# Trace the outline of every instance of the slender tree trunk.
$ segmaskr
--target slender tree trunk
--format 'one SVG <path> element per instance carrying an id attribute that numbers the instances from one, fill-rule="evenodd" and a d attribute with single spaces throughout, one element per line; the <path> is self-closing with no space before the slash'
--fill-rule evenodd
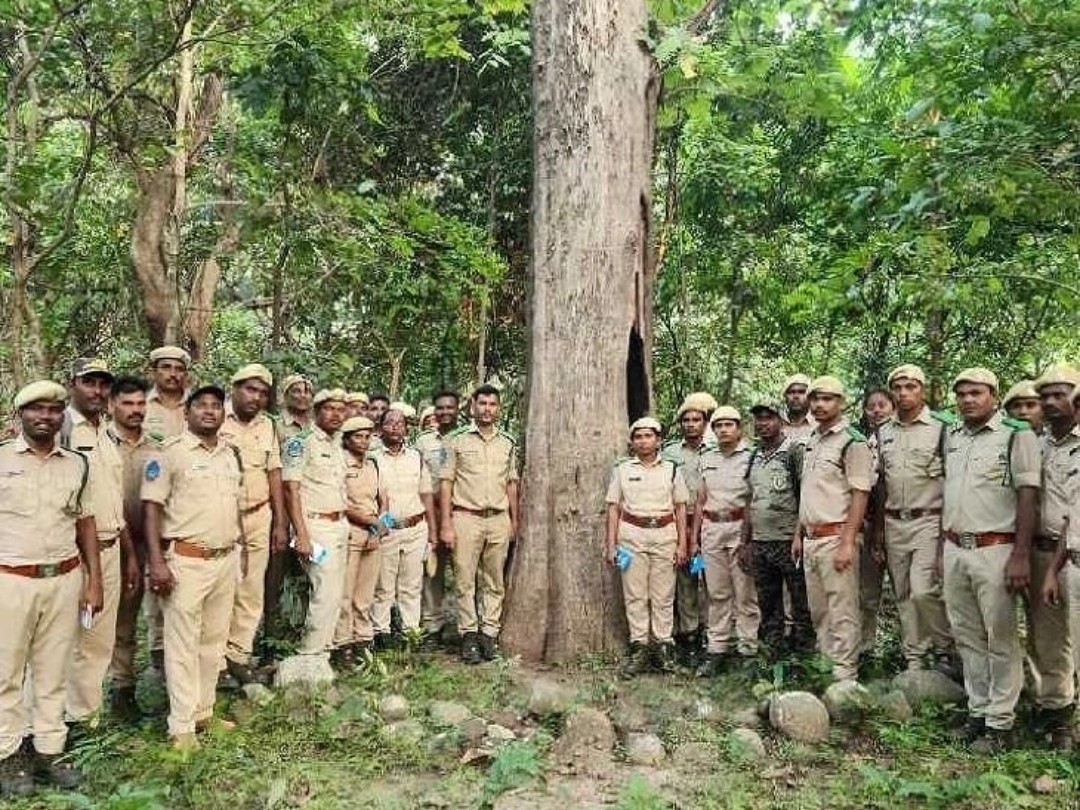
<path id="1" fill-rule="evenodd" d="M 603 560 L 604 493 L 611 464 L 627 447 L 627 353 L 633 328 L 651 336 L 650 282 L 645 276 L 650 257 L 648 235 L 655 82 L 651 58 L 641 43 L 647 24 L 645 0 L 535 0 L 532 9 L 533 89 L 535 124 L 528 406 L 522 536 L 511 574 L 504 638 L 506 646 L 530 660 L 565 661 L 585 652 L 612 648 L 622 640 L 623 613 L 616 577 Z"/>

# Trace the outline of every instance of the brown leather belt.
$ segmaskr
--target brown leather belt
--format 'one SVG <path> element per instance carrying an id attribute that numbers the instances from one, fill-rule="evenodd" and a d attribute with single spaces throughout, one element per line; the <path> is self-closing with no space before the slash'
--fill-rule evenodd
<path id="1" fill-rule="evenodd" d="M 1046 552 L 1056 552 L 1059 544 L 1058 538 L 1052 537 L 1045 535 L 1037 535 L 1033 538 L 1032 545 L 1035 550 Z"/>
<path id="2" fill-rule="evenodd" d="M 1009 544 L 1015 542 L 1015 534 L 995 532 L 983 533 L 973 533 L 969 532 L 959 533 L 947 530 L 944 537 L 954 544 L 964 549 L 982 548 L 1002 544 Z"/>
<path id="3" fill-rule="evenodd" d="M 269 499 L 263 501 L 250 507 L 240 509 L 240 513 L 243 515 L 249 515 L 258 511 L 262 509 L 270 503 Z"/>
<path id="4" fill-rule="evenodd" d="M 841 522 L 825 523 L 812 526 L 806 528 L 806 533 L 809 538 L 822 538 L 838 536 L 842 533 L 845 523 Z"/>
<path id="5" fill-rule="evenodd" d="M 173 540 L 171 543 L 173 553 L 179 556 L 206 560 L 213 559 L 217 559 L 226 556 L 232 552 L 235 547 L 232 545 L 222 548 L 211 549 L 194 543 L 182 540 Z"/>
<path id="6" fill-rule="evenodd" d="M 51 578 L 66 574 L 78 568 L 80 564 L 80 558 L 77 554 L 58 563 L 18 565 L 0 565 L 0 572 L 36 579 L 45 578 Z"/>
<path id="7" fill-rule="evenodd" d="M 940 508 L 925 508 L 923 509 L 886 509 L 885 513 L 887 517 L 906 521 L 932 515 L 940 515 L 942 511 Z"/>
<path id="8" fill-rule="evenodd" d="M 462 512 L 484 518 L 488 518 L 503 514 L 507 510 L 501 509 L 488 508 L 486 509 L 473 509 L 461 506 L 455 505 L 453 507 L 453 511 Z"/>
<path id="9" fill-rule="evenodd" d="M 400 528 L 410 528 L 414 527 L 425 520 L 426 516 L 427 515 L 423 512 L 417 514 L 401 520 L 396 521 L 397 527 Z"/>
<path id="10" fill-rule="evenodd" d="M 307 512 L 305 517 L 316 519 L 331 521 L 339 521 L 345 513 L 338 511 L 334 512 Z"/>
<path id="11" fill-rule="evenodd" d="M 712 522 L 735 522 L 743 519 L 745 515 L 745 508 L 737 508 L 728 510 L 710 510 L 706 509 L 702 510 L 703 517 Z"/>
<path id="12" fill-rule="evenodd" d="M 669 513 L 660 517 L 646 517 L 634 515 L 623 510 L 620 515 L 620 520 L 641 528 L 660 528 L 665 527 L 674 522 L 675 518 L 674 513 Z"/>

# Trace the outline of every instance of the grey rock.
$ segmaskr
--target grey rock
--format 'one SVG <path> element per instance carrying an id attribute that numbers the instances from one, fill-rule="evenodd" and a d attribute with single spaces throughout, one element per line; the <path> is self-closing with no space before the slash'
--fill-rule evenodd
<path id="1" fill-rule="evenodd" d="M 479 747 L 484 740 L 487 734 L 488 726 L 484 719 L 479 717 L 470 717 L 457 725 L 457 730 L 464 744 L 469 747 Z"/>
<path id="2" fill-rule="evenodd" d="M 662 763 L 666 755 L 662 741 L 656 735 L 645 733 L 633 732 L 627 735 L 625 746 L 627 760 L 632 764 L 641 765 L 658 765 Z"/>
<path id="3" fill-rule="evenodd" d="M 878 698 L 877 703 L 885 716 L 891 720 L 899 722 L 906 722 L 912 719 L 914 715 L 912 708 L 903 692 L 897 690 L 893 690 Z"/>
<path id="4" fill-rule="evenodd" d="M 471 711 L 462 704 L 446 701 L 435 701 L 429 705 L 429 716 L 434 724 L 440 726 L 457 726 L 472 716 Z"/>
<path id="5" fill-rule="evenodd" d="M 513 731 L 503 726 L 496 724 L 490 724 L 486 726 L 485 741 L 491 745 L 498 746 L 515 740 L 517 736 Z"/>
<path id="6" fill-rule="evenodd" d="M 572 689 L 546 678 L 538 678 L 531 684 L 527 708 L 527 713 L 532 716 L 541 718 L 553 715 L 561 715 L 566 713 L 572 705 L 576 697 L 576 692 Z"/>
<path id="7" fill-rule="evenodd" d="M 864 687 L 854 681 L 838 681 L 829 685 L 824 694 L 823 700 L 831 720 L 836 723 L 847 724 L 858 723 L 867 716 L 873 706 L 873 699 L 870 692 Z"/>
<path id="8" fill-rule="evenodd" d="M 419 742 L 425 738 L 427 734 L 423 726 L 419 721 L 411 719 L 408 719 L 388 724 L 385 728 L 387 733 L 391 736 L 412 742 Z"/>
<path id="9" fill-rule="evenodd" d="M 699 770 L 708 769 L 716 765 L 718 757 L 715 747 L 706 742 L 687 742 L 679 745 L 673 753 L 672 759 L 679 767 L 691 770 Z"/>
<path id="10" fill-rule="evenodd" d="M 814 694 L 796 691 L 779 694 L 770 701 L 769 717 L 771 725 L 786 736 L 799 742 L 815 743 L 823 741 L 827 738 L 829 730 L 829 714 L 824 704 Z"/>
<path id="11" fill-rule="evenodd" d="M 945 675 L 934 670 L 908 670 L 893 677 L 893 687 L 902 692 L 912 707 L 916 707 L 925 702 L 940 704 L 959 704 L 965 701 L 964 689 Z"/>
<path id="12" fill-rule="evenodd" d="M 730 718 L 730 722 L 737 727 L 752 729 L 760 728 L 763 723 L 761 715 L 756 707 L 752 707 L 737 711 L 731 714 Z"/>
<path id="13" fill-rule="evenodd" d="M 591 707 L 580 707 L 568 713 L 563 733 L 555 743 L 552 752 L 556 766 L 564 772 L 578 774 L 595 778 L 608 777 L 615 772 L 612 753 L 616 739 L 615 729 L 605 714 Z"/>
<path id="14" fill-rule="evenodd" d="M 631 732 L 644 730 L 648 724 L 648 717 L 644 708 L 636 701 L 630 698 L 620 696 L 612 711 L 611 718 L 618 732 L 623 735 Z"/>
<path id="15" fill-rule="evenodd" d="M 242 686 L 242 690 L 246 699 L 247 700 L 259 706 L 263 706 L 273 701 L 274 697 L 274 693 L 263 684 L 255 683 L 249 683 Z"/>
<path id="16" fill-rule="evenodd" d="M 693 716 L 697 719 L 712 724 L 720 724 L 724 722 L 726 718 L 724 713 L 717 704 L 710 700 L 702 698 L 695 701 L 693 705 Z"/>
<path id="17" fill-rule="evenodd" d="M 736 728 L 730 734 L 728 738 L 730 750 L 737 759 L 758 760 L 766 758 L 767 754 L 764 742 L 757 732 L 748 728 Z"/>
<path id="18" fill-rule="evenodd" d="M 407 701 L 403 696 L 395 694 L 384 696 L 380 701 L 378 711 L 384 722 L 394 722 L 403 720 L 408 716 L 409 710 L 409 705 Z"/>
<path id="19" fill-rule="evenodd" d="M 327 657 L 322 655 L 299 655 L 284 659 L 278 665 L 274 678 L 274 687 L 282 688 L 299 684 L 328 684 L 333 682 L 335 675 Z"/>

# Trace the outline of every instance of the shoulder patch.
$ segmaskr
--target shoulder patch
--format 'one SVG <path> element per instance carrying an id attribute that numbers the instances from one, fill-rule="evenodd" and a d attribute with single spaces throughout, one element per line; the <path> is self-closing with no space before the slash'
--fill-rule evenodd
<path id="1" fill-rule="evenodd" d="M 146 436 L 150 441 L 160 445 L 163 443 L 166 438 L 164 434 L 159 431 L 155 431 L 151 430 L 146 432 Z"/>
<path id="2" fill-rule="evenodd" d="M 845 433 L 852 439 L 856 441 L 867 442 L 868 440 L 866 436 L 862 432 L 852 425 L 847 425 Z"/>
<path id="3" fill-rule="evenodd" d="M 178 443 L 181 439 L 181 436 L 177 435 L 177 436 L 166 437 L 162 437 L 156 441 L 162 447 L 168 447 Z"/>
<path id="4" fill-rule="evenodd" d="M 958 421 L 956 414 L 950 411 L 931 411 L 931 417 L 940 422 L 947 425 L 955 425 Z"/>
<path id="5" fill-rule="evenodd" d="M 1006 426 L 1015 431 L 1031 430 L 1031 425 L 1025 420 L 1017 419 L 1006 416 L 1002 418 L 1002 423 Z"/>
<path id="6" fill-rule="evenodd" d="M 282 451 L 286 457 L 294 459 L 302 456 L 304 449 L 304 436 L 300 434 L 289 439 L 285 442 Z"/>
<path id="7" fill-rule="evenodd" d="M 161 465 L 159 461 L 154 458 L 146 463 L 144 470 L 144 477 L 146 481 L 154 481 L 160 477 L 161 473 Z"/>

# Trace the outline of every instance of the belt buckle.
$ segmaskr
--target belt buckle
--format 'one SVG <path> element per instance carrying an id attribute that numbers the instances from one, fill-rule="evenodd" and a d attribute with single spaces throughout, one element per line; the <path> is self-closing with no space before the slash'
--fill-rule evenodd
<path id="1" fill-rule="evenodd" d="M 964 532 L 959 535 L 959 543 L 962 548 L 970 550 L 977 548 L 977 541 L 976 534 L 971 532 Z"/>
<path id="2" fill-rule="evenodd" d="M 910 509 L 898 509 L 898 518 L 903 521 L 910 521 L 913 517 L 912 510 Z"/>
<path id="3" fill-rule="evenodd" d="M 659 519 L 655 517 L 647 518 L 647 527 L 655 529 L 659 527 Z"/>
<path id="4" fill-rule="evenodd" d="M 59 571 L 59 567 L 58 564 L 52 563 L 47 564 L 42 564 L 39 566 L 40 578 L 52 578 L 58 575 Z"/>

